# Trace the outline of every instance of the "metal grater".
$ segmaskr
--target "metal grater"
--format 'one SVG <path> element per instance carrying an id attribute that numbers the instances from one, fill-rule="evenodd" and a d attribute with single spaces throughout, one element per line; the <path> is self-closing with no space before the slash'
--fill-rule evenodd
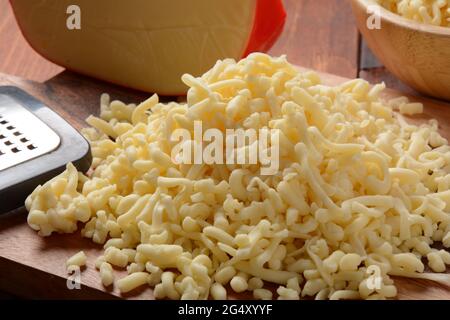
<path id="1" fill-rule="evenodd" d="M 7 169 L 21 163 L 40 156 L 56 149 L 60 143 L 60 139 L 58 135 L 43 122 L 24 107 L 16 102 L 7 95 L 0 94 L 0 171 Z"/>
<path id="2" fill-rule="evenodd" d="M 36 187 L 63 171 L 68 162 L 72 162 L 79 170 L 84 172 L 88 170 L 91 160 L 89 144 L 81 135 L 62 118 L 42 103 L 16 87 L 5 86 L 0 88 L 0 213 L 22 206 L 27 195 Z"/>

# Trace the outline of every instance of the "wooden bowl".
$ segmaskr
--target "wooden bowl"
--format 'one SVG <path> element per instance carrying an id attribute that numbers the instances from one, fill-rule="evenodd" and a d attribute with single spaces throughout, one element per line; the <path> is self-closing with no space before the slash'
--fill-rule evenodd
<path id="1" fill-rule="evenodd" d="M 425 94 L 450 101 L 450 28 L 424 24 L 404 18 L 379 6 L 381 29 L 368 29 L 367 20 L 373 14 L 368 12 L 368 6 L 373 5 L 375 1 L 367 0 L 351 0 L 353 10 L 358 26 L 368 45 L 381 62 L 385 65 L 387 69 L 408 85 Z"/>

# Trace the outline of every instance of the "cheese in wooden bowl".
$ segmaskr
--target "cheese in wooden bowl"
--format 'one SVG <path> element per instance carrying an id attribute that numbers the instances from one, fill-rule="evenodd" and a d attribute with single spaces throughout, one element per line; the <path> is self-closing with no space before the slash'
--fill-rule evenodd
<path id="1" fill-rule="evenodd" d="M 420 92 L 433 97 L 450 101 L 450 32 L 449 23 L 450 15 L 448 0 L 417 0 L 413 1 L 407 0 L 351 0 L 352 5 L 357 24 L 368 45 L 380 61 L 385 65 L 387 69 L 404 82 Z"/>

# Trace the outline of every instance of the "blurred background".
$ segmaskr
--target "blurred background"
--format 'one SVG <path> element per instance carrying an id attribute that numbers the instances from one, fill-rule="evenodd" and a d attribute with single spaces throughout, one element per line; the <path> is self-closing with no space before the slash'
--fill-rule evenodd
<path id="1" fill-rule="evenodd" d="M 288 17 L 283 33 L 269 53 L 273 55 L 287 54 L 289 62 L 305 67 L 350 78 L 360 77 L 373 82 L 385 81 L 388 87 L 403 90 L 410 94 L 413 90 L 404 85 L 386 70 L 373 56 L 362 40 L 356 26 L 349 2 L 341 0 L 284 0 Z M 38 55 L 26 42 L 20 32 L 11 10 L 8 0 L 0 0 L 0 73 L 4 73 L 18 76 L 31 80 L 42 82 L 51 78 L 62 71 L 61 67 L 57 66 Z"/>

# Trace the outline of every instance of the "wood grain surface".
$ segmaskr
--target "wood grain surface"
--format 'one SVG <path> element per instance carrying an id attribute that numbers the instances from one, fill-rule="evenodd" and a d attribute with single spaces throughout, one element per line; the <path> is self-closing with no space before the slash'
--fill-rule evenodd
<path id="1" fill-rule="evenodd" d="M 289 62 L 316 70 L 351 78 L 357 77 L 358 71 L 359 38 L 351 9 L 343 0 L 285 0 L 287 15 L 287 21 L 283 33 L 269 53 L 273 55 L 287 54 Z"/>
<path id="2" fill-rule="evenodd" d="M 0 72 L 19 76 L 36 81 L 45 81 L 63 70 L 64 69 L 48 61 L 35 52 L 25 40 L 20 32 L 19 28 L 14 17 L 8 0 L 0 0 Z"/>
<path id="3" fill-rule="evenodd" d="M 26 210 L 22 208 L 0 217 L 0 289 L 21 297 L 36 298 L 55 298 L 112 299 L 121 297 L 116 289 L 108 290 L 102 287 L 99 275 L 94 266 L 94 261 L 103 251 L 101 246 L 93 244 L 90 240 L 81 238 L 80 234 L 62 235 L 53 235 L 43 239 L 26 224 Z M 77 128 L 85 126 L 84 119 L 90 114 L 98 114 L 100 93 L 109 92 L 113 99 L 119 99 L 129 102 L 139 102 L 148 95 L 142 92 L 132 91 L 68 72 L 64 72 L 42 84 L 19 78 L 0 74 L 0 85 L 14 85 L 22 88 L 42 101 L 57 112 Z M 400 299 L 450 299 L 450 288 L 429 281 L 409 279 L 396 279 Z M 427 106 L 425 114 L 409 120 L 419 123 L 431 118 L 439 119 L 442 133 L 450 140 L 450 105 L 423 98 L 416 98 Z M 88 257 L 88 263 L 81 275 L 82 286 L 80 290 L 69 290 L 66 285 L 67 274 L 65 268 L 66 259 L 80 250 L 84 250 Z M 148 288 L 139 288 L 122 297 L 135 299 L 153 299 L 152 290 Z M 323 82 L 330 84 L 336 84 L 348 79 L 322 73 Z M 386 90 L 385 97 L 394 97 L 402 94 L 396 91 Z M 125 275 L 124 271 L 116 270 L 116 276 L 121 277 Z M 249 298 L 248 295 L 235 295 L 230 298 Z"/>

